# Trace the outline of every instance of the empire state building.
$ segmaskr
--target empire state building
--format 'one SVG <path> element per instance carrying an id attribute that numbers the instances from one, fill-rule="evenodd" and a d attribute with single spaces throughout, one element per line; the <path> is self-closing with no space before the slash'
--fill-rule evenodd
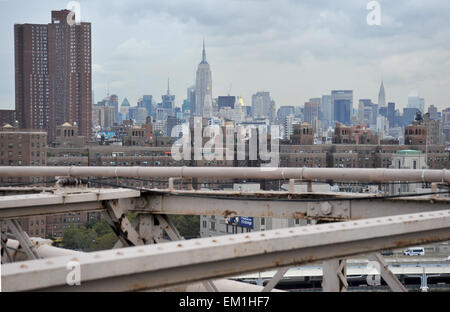
<path id="1" fill-rule="evenodd" d="M 203 40 L 202 60 L 198 66 L 196 74 L 196 84 L 195 95 L 196 99 L 194 115 L 199 116 L 204 116 L 205 101 L 206 99 L 206 105 L 210 105 L 208 99 L 212 99 L 212 82 L 210 66 L 206 60 L 205 42 Z"/>

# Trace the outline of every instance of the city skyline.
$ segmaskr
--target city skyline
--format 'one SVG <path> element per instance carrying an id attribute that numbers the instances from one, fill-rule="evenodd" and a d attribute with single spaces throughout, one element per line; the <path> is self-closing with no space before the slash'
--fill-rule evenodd
<path id="1" fill-rule="evenodd" d="M 204 1 L 181 2 L 173 1 L 169 3 L 136 1 L 126 5 L 101 1 L 81 1 L 82 21 L 92 22 L 93 64 L 93 88 L 96 103 L 105 96 L 109 85 L 110 94 L 117 94 L 121 102 L 126 96 L 133 107 L 142 95 L 151 94 L 156 98 L 165 93 L 166 77 L 171 77 L 173 93 L 176 97 L 176 105 L 180 107 L 187 89 L 195 83 L 195 70 L 203 36 L 208 42 L 208 58 L 214 71 L 213 96 L 227 95 L 231 84 L 231 94 L 242 96 L 246 105 L 250 105 L 252 95 L 259 91 L 269 91 L 277 106 L 301 106 L 310 98 L 330 94 L 332 90 L 354 90 L 354 99 L 367 98 L 377 101 L 380 82 L 383 81 L 386 88 L 386 102 L 395 102 L 398 108 L 406 107 L 410 90 L 418 90 L 428 106 L 433 104 L 440 109 L 445 108 L 450 97 L 449 62 L 450 54 L 444 25 L 448 24 L 448 4 L 442 1 L 407 4 L 403 0 L 396 3 L 381 3 L 383 10 L 382 26 L 373 27 L 366 24 L 366 3 L 306 4 L 267 1 L 260 3 L 231 1 L 225 10 L 218 10 L 219 4 L 204 5 Z M 2 28 L 1 65 L 3 70 L 0 75 L 0 108 L 14 109 L 14 52 L 13 31 L 14 23 L 48 23 L 49 11 L 64 9 L 65 2 L 49 1 L 40 4 L 9 0 L 0 2 L 2 18 L 0 24 Z M 272 11 L 269 17 L 271 23 L 257 24 L 261 14 Z M 297 13 L 305 19 L 300 23 L 294 18 Z M 285 14 L 285 22 L 279 19 L 278 14 Z M 261 9 L 259 13 L 253 9 L 257 6 Z M 433 28 L 439 22 L 440 28 Z M 431 15 L 435 20 L 426 19 Z"/>

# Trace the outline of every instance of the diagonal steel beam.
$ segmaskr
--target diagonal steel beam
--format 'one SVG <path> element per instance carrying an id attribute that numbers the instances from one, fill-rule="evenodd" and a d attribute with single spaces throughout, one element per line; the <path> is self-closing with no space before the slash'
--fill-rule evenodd
<path id="1" fill-rule="evenodd" d="M 389 268 L 388 264 L 387 263 L 380 253 L 374 253 L 368 256 L 369 261 L 370 260 L 378 262 L 380 265 L 380 274 L 381 276 L 392 290 L 395 292 L 407 292 L 406 288 L 404 286 L 392 272 Z"/>
<path id="2" fill-rule="evenodd" d="M 168 219 L 167 215 L 157 215 L 155 216 L 159 222 L 162 229 L 166 231 L 167 234 L 172 241 L 183 240 L 185 240 L 184 239 L 178 231 L 172 222 Z"/>
<path id="3" fill-rule="evenodd" d="M 107 222 L 110 226 L 121 242 L 122 246 L 132 246 L 143 245 L 144 243 L 142 239 L 139 235 L 126 216 L 125 213 L 126 210 L 122 201 L 123 200 L 114 200 L 110 201 L 105 201 L 106 211 L 104 215 Z"/>
<path id="4" fill-rule="evenodd" d="M 7 231 L 7 223 L 5 222 L 0 221 L 0 230 L 1 250 L 1 254 L 0 252 L 1 258 L 1 263 L 12 262 L 13 262 L 13 258 L 10 253 L 8 249 L 7 242 L 8 242 Z"/>
<path id="5" fill-rule="evenodd" d="M 270 292 L 278 283 L 283 277 L 289 269 L 289 267 L 287 267 L 279 269 L 269 282 L 266 285 L 263 289 L 262 292 Z"/>
<path id="6" fill-rule="evenodd" d="M 19 241 L 20 245 L 30 260 L 31 259 L 38 259 L 40 258 L 38 253 L 33 243 L 30 239 L 25 231 L 24 232 L 22 228 L 20 225 L 17 220 L 13 219 L 11 220 L 7 220 L 6 222 L 9 228 L 18 241 Z"/>

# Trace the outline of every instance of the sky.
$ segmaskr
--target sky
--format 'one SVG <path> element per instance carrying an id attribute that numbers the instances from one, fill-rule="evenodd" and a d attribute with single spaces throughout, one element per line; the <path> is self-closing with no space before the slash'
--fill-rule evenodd
<path id="1" fill-rule="evenodd" d="M 412 90 L 418 90 L 427 108 L 431 103 L 441 109 L 450 107 L 450 0 L 379 0 L 381 25 L 369 26 L 366 17 L 372 11 L 367 9 L 368 0 L 158 0 L 81 0 L 81 21 L 92 22 L 93 86 L 95 101 L 101 101 L 109 93 L 118 95 L 120 103 L 126 96 L 131 105 L 136 105 L 138 98 L 145 94 L 152 94 L 155 101 L 160 102 L 169 78 L 171 93 L 176 95 L 176 105 L 180 107 L 187 94 L 186 89 L 194 84 L 196 69 L 201 59 L 202 39 L 206 40 L 206 55 L 212 71 L 213 97 L 230 94 L 242 96 L 246 105 L 251 105 L 251 96 L 258 91 L 269 91 L 277 106 L 291 105 L 298 106 L 312 98 L 330 94 L 331 90 L 346 89 L 354 90 L 354 109 L 360 98 L 369 98 L 377 103 L 380 83 L 384 81 L 387 102 L 395 102 L 399 108 L 406 106 L 408 95 Z M 65 9 L 69 1 L 55 0 L 0 0 L 0 109 L 14 109 L 14 40 L 13 27 L 15 23 L 49 23 L 51 10 Z"/>

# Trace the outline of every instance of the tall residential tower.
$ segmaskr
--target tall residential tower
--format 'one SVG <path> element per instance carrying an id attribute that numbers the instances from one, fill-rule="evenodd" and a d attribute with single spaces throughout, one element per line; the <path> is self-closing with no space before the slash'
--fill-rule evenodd
<path id="1" fill-rule="evenodd" d="M 91 39 L 91 24 L 84 22 L 77 24 L 68 22 L 69 10 L 51 11 L 51 24 L 14 24 L 15 63 L 15 90 L 17 119 L 21 128 L 45 129 L 48 133 L 49 141 L 55 138 L 57 126 L 68 122 L 72 124 L 76 122 L 79 130 L 79 134 L 87 138 L 91 135 L 92 127 Z"/>

